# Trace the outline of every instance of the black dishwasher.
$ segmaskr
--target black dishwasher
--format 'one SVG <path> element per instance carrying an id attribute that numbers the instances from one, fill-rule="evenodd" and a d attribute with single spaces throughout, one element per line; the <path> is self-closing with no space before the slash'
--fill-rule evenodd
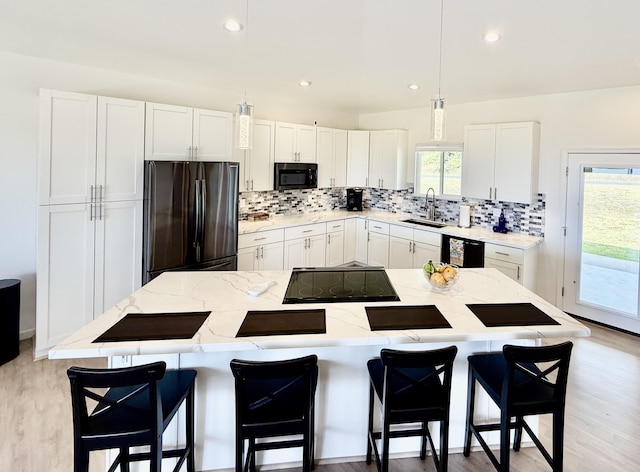
<path id="1" fill-rule="evenodd" d="M 484 267 L 484 242 L 442 234 L 441 257 L 441 261 L 445 263 L 451 263 L 450 256 L 450 250 L 453 245 L 459 247 L 459 242 L 457 245 L 455 241 L 462 241 L 462 252 L 461 257 L 463 261 L 462 267 L 467 268 L 480 268 Z"/>

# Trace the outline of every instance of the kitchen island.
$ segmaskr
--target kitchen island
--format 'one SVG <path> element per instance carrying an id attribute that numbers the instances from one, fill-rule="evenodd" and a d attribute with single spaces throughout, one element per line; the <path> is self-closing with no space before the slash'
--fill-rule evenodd
<path id="1" fill-rule="evenodd" d="M 169 367 L 198 368 L 196 412 L 197 470 L 213 470 L 233 467 L 234 427 L 233 379 L 228 365 L 232 358 L 267 360 L 289 358 L 315 353 L 319 356 L 320 375 L 318 387 L 316 429 L 316 459 L 321 460 L 363 458 L 366 446 L 366 427 L 368 392 L 367 360 L 377 355 L 381 348 L 428 349 L 456 344 L 459 350 L 454 368 L 450 441 L 451 449 L 459 449 L 463 442 L 466 389 L 466 357 L 473 353 L 499 349 L 504 343 L 537 344 L 543 338 L 589 336 L 589 329 L 495 269 L 462 269 L 459 282 L 447 292 L 434 291 L 424 278 L 420 269 L 385 271 L 401 301 L 336 303 L 282 304 L 283 299 L 292 271 L 262 272 L 187 272 L 165 273 L 140 289 L 50 351 L 49 358 L 109 357 L 111 366 L 138 364 L 163 358 Z M 129 313 L 198 312 L 212 312 L 196 334 L 190 339 L 106 342 L 92 342 Z M 326 333 L 236 337 L 248 311 L 324 309 L 326 314 Z M 371 331 L 365 310 L 366 306 L 411 306 L 435 305 L 451 327 L 428 329 Z M 557 322 L 553 325 L 486 327 L 470 310 L 466 304 L 530 303 Z M 260 462 L 280 464 L 299 461 L 299 450 L 270 451 Z M 417 450 L 417 439 L 392 441 L 392 452 L 400 453 Z M 262 282 L 276 282 L 258 298 L 246 294 L 247 289 Z M 484 408 L 477 406 L 477 414 L 489 417 L 491 413 L 488 400 Z"/>

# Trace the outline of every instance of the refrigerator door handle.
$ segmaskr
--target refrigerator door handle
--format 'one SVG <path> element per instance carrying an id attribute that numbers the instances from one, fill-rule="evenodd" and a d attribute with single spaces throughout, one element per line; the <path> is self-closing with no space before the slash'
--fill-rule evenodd
<path id="1" fill-rule="evenodd" d="M 207 209 L 206 206 L 207 199 L 206 180 L 203 178 L 200 182 L 200 197 L 201 201 L 200 206 L 200 218 L 199 227 L 200 231 L 197 237 L 198 237 L 199 245 L 198 262 L 200 262 L 200 252 L 202 247 L 204 243 L 204 236 L 206 216 L 205 217 Z"/>
<path id="2" fill-rule="evenodd" d="M 195 201 L 195 226 L 193 246 L 195 249 L 196 257 L 196 261 L 200 263 L 200 239 L 199 241 L 200 234 L 201 210 L 201 200 L 200 196 L 201 190 L 200 183 L 199 179 L 194 181 L 195 189 L 194 195 Z"/>

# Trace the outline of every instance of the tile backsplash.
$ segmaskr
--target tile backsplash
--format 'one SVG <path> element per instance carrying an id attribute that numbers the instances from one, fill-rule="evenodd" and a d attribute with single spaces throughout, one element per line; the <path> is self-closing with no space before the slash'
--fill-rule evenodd
<path id="1" fill-rule="evenodd" d="M 268 213 L 272 216 L 279 215 L 288 215 L 346 208 L 346 188 L 314 189 L 279 191 L 245 192 L 240 194 L 239 216 L 241 220 L 247 219 L 247 214 L 260 211 Z M 501 210 L 503 210 L 507 221 L 507 227 L 510 231 L 544 237 L 545 221 L 545 198 L 543 194 L 538 194 L 537 202 L 531 205 L 507 202 L 496 202 L 485 200 L 461 199 L 471 206 L 471 225 L 491 229 L 497 222 Z M 425 197 L 413 195 L 413 189 L 397 191 L 369 188 L 363 191 L 363 204 L 365 209 L 407 213 L 417 216 L 425 217 Z M 436 199 L 437 219 L 452 224 L 458 224 L 459 206 L 461 201 L 455 200 Z"/>

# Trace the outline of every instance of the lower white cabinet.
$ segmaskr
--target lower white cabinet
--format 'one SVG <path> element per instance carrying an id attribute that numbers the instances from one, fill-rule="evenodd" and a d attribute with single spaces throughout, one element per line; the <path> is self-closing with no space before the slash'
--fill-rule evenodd
<path id="1" fill-rule="evenodd" d="M 368 262 L 368 239 L 369 241 L 368 231 L 369 219 L 359 218 L 358 217 L 356 225 L 356 236 L 355 251 L 356 255 L 355 259 L 357 263 L 364 264 L 366 265 Z"/>
<path id="2" fill-rule="evenodd" d="M 326 256 L 326 223 L 316 223 L 307 225 L 285 228 L 284 255 L 284 269 L 289 270 L 295 267 L 324 267 Z"/>
<path id="3" fill-rule="evenodd" d="M 537 247 L 526 250 L 490 243 L 485 243 L 485 251 L 484 266 L 487 268 L 495 268 L 527 288 L 531 290 L 535 290 L 535 278 L 537 262 Z"/>
<path id="4" fill-rule="evenodd" d="M 441 234 L 432 232 L 414 229 L 398 225 L 390 225 L 389 254 L 389 268 L 397 269 L 406 268 L 421 268 L 424 264 L 430 260 L 436 262 L 440 260 Z"/>
<path id="5" fill-rule="evenodd" d="M 357 226 L 358 218 L 348 218 L 344 220 L 344 263 L 351 263 L 356 261 Z"/>
<path id="6" fill-rule="evenodd" d="M 37 292 L 36 357 L 45 356 L 48 350 L 139 288 L 141 283 L 142 200 L 92 204 L 47 205 L 39 207 L 38 214 Z"/>
<path id="7" fill-rule="evenodd" d="M 244 271 L 261 270 L 282 270 L 283 266 L 284 246 L 283 247 L 284 233 L 283 229 L 272 230 L 239 235 L 238 240 L 238 270 Z"/>
<path id="8" fill-rule="evenodd" d="M 330 267 L 338 266 L 345 263 L 344 251 L 345 245 L 345 240 L 344 221 L 331 221 L 326 223 L 326 262 L 325 266 Z"/>
<path id="9" fill-rule="evenodd" d="M 389 224 L 373 220 L 368 223 L 368 245 L 367 252 L 368 264 L 372 266 L 381 266 L 387 268 L 389 267 Z"/>

